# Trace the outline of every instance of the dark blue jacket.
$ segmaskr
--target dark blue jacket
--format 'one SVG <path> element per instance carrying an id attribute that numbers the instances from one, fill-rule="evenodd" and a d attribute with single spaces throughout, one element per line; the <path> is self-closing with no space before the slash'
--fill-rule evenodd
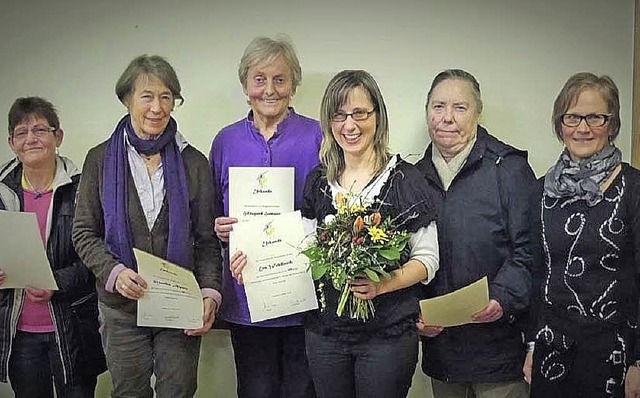
<path id="1" fill-rule="evenodd" d="M 437 222 L 440 252 L 440 268 L 434 279 L 425 289 L 425 297 L 433 297 L 448 293 L 465 286 L 487 275 L 489 282 L 489 296 L 501 304 L 505 315 L 494 323 L 474 324 L 447 328 L 435 338 L 423 338 L 423 371 L 430 376 L 448 382 L 497 382 L 521 379 L 525 353 L 522 335 L 531 289 L 531 251 L 529 235 L 529 192 L 536 179 L 527 161 L 527 154 L 500 141 L 478 125 L 477 139 L 466 162 L 446 192 L 431 159 L 432 144 L 428 147 L 424 156 L 416 165 L 421 171 L 434 192 L 433 196 L 438 212 Z"/>
<path id="2" fill-rule="evenodd" d="M 81 176 L 75 167 L 68 159 L 57 157 L 58 168 L 54 180 L 54 193 L 52 201 L 50 223 L 47 227 L 49 231 L 46 253 L 59 289 L 52 296 L 49 307 L 52 314 L 62 367 L 53 371 L 61 371 L 67 383 L 71 383 L 76 376 L 89 377 L 96 376 L 106 370 L 106 364 L 99 333 L 97 299 L 94 276 L 79 259 L 71 240 L 71 234 L 76 190 Z M 0 289 L 0 382 L 7 382 L 9 356 L 19 314 L 24 298 L 23 289 Z M 22 164 L 15 159 L 0 167 L 0 210 L 23 211 L 24 207 L 21 182 L 22 174 Z"/>

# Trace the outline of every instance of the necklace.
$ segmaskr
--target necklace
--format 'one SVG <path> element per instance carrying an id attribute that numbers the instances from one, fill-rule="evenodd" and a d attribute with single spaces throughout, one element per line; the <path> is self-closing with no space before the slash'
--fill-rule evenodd
<path id="1" fill-rule="evenodd" d="M 45 193 L 51 190 L 51 187 L 53 183 L 53 179 L 49 182 L 45 188 L 41 190 L 36 189 L 31 183 L 25 173 L 23 171 L 22 176 L 22 183 L 23 189 L 27 189 L 32 192 L 34 192 L 34 199 L 38 199 L 42 197 Z"/>

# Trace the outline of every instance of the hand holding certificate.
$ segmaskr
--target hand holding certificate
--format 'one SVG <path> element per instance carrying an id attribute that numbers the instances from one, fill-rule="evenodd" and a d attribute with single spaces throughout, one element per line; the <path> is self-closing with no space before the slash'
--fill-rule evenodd
<path id="1" fill-rule="evenodd" d="M 203 325 L 203 298 L 197 282 L 192 272 L 147 253 L 134 248 L 134 252 L 138 265 L 138 273 L 147 282 L 148 288 L 144 295 L 138 300 L 137 325 L 142 326 L 160 327 L 186 329 L 200 329 Z"/>
<path id="2" fill-rule="evenodd" d="M 36 218 L 35 213 L 0 211 L 0 253 L 2 253 L 0 260 L 0 268 L 5 273 L 4 282 L 0 285 L 0 289 L 33 287 L 41 289 L 58 290 L 51 268 L 45 253 Z"/>
<path id="3" fill-rule="evenodd" d="M 304 238 L 301 214 L 297 211 L 236 224 L 231 235 L 232 246 L 230 251 L 242 250 L 246 255 L 247 263 L 242 272 L 251 321 L 256 322 L 310 310 L 318 307 L 313 281 L 309 272 L 307 258 L 300 254 L 299 247 Z"/>
<path id="4" fill-rule="evenodd" d="M 428 325 L 447 327 L 454 326 L 477 322 L 473 319 L 473 315 L 485 308 L 489 304 L 487 276 L 467 286 L 450 293 L 437 297 L 420 301 L 423 324 Z"/>

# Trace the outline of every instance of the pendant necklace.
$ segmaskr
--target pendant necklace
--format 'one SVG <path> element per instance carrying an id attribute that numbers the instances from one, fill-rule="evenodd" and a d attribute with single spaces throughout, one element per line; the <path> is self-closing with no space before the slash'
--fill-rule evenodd
<path id="1" fill-rule="evenodd" d="M 43 190 L 39 190 L 35 189 L 24 172 L 22 174 L 23 180 L 22 182 L 23 188 L 27 188 L 29 191 L 34 192 L 34 199 L 38 199 L 42 197 L 45 193 L 51 190 L 51 185 L 52 187 L 53 179 Z"/>

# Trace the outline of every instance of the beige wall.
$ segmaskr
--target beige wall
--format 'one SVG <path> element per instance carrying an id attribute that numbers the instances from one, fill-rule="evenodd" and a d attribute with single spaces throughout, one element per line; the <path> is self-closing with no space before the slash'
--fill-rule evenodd
<path id="1" fill-rule="evenodd" d="M 423 111 L 426 92 L 433 76 L 443 68 L 464 68 L 480 80 L 485 106 L 483 124 L 495 135 L 529 152 L 536 174 L 541 175 L 556 159 L 561 148 L 552 136 L 549 120 L 553 99 L 568 76 L 579 70 L 611 75 L 620 87 L 622 106 L 622 127 L 618 143 L 628 161 L 630 157 L 634 0 L 566 0 L 516 1 L 410 0 L 394 1 L 310 0 L 290 1 L 124 0 L 98 1 L 70 0 L 22 0 L 3 3 L 0 20 L 0 111 L 6 113 L 16 96 L 42 95 L 58 106 L 66 135 L 61 152 L 81 164 L 88 149 L 107 137 L 124 110 L 114 94 L 114 83 L 130 59 L 142 53 L 164 54 L 175 67 L 182 82 L 186 103 L 174 113 L 181 130 L 196 147 L 207 153 L 212 137 L 220 128 L 244 116 L 248 109 L 235 72 L 244 47 L 256 35 L 288 34 L 296 44 L 304 72 L 303 82 L 293 103 L 299 112 L 316 118 L 323 89 L 333 74 L 344 68 L 365 68 L 377 78 L 389 107 L 392 148 L 416 162 L 428 143 Z M 234 388 L 228 337 L 217 334 L 206 339 L 206 382 L 230 392 Z M 0 145 L 0 161 L 10 158 L 9 146 Z M 423 396 L 424 377 L 412 396 Z M 0 386 L 0 396 L 6 396 L 5 386 Z M 0 127 L 6 131 L 6 115 Z"/>

